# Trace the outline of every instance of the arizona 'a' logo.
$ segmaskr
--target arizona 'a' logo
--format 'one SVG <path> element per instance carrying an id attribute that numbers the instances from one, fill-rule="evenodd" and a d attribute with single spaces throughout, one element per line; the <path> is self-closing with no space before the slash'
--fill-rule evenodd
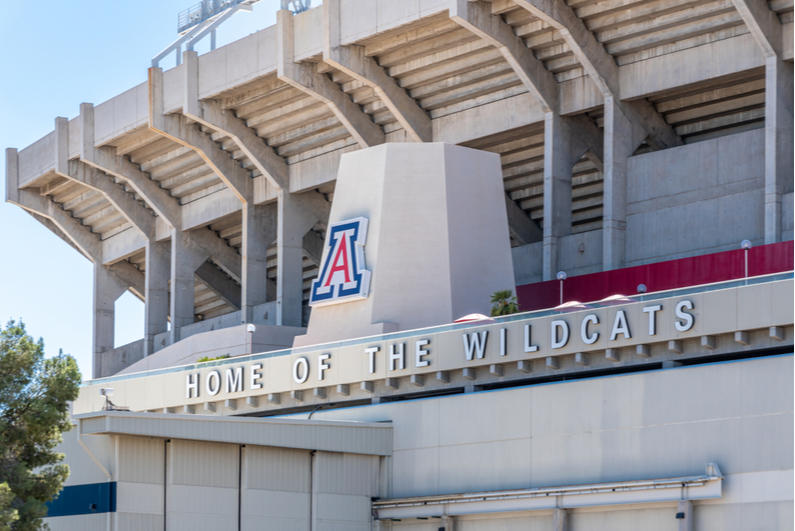
<path id="1" fill-rule="evenodd" d="M 328 246 L 327 252 L 318 278 L 313 281 L 309 302 L 310 306 L 319 306 L 356 300 L 365 299 L 368 295 L 371 272 L 365 269 L 364 254 L 364 246 L 367 234 L 368 222 L 366 218 L 361 217 L 332 224 L 329 228 L 326 239 Z"/>

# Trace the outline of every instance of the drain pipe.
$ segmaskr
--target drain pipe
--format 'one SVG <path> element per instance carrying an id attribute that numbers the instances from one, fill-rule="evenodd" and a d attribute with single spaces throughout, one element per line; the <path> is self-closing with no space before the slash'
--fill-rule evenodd
<path id="1" fill-rule="evenodd" d="M 309 509 L 310 523 L 310 531 L 317 531 L 317 467 L 316 463 L 317 451 L 311 451 L 310 456 L 310 505 Z"/>
<path id="2" fill-rule="evenodd" d="M 108 483 L 112 483 L 112 476 L 105 466 L 103 465 L 82 440 L 82 419 L 77 419 L 77 441 L 105 475 Z M 112 525 L 111 514 L 110 509 L 107 513 L 107 530 L 111 531 Z"/>

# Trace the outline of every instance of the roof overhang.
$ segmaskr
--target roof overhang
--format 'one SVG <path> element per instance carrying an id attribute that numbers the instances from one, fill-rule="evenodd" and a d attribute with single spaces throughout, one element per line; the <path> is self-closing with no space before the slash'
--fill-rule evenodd
<path id="1" fill-rule="evenodd" d="M 73 417 L 77 422 L 80 435 L 111 435 L 193 440 L 197 441 L 265 446 L 384 456 L 392 455 L 392 423 L 378 423 L 272 418 L 226 417 L 194 415 L 108 411 L 102 411 L 77 415 Z"/>

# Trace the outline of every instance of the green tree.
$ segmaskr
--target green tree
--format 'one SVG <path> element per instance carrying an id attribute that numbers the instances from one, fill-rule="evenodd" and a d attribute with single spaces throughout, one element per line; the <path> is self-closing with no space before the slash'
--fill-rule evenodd
<path id="1" fill-rule="evenodd" d="M 512 290 L 502 290 L 494 293 L 491 298 L 491 302 L 493 305 L 491 312 L 491 317 L 502 316 L 518 313 L 519 311 L 517 299 L 513 294 Z"/>
<path id="2" fill-rule="evenodd" d="M 46 528 L 42 521 L 47 509 L 45 504 L 59 494 L 69 473 L 69 467 L 62 463 L 63 455 L 53 451 L 62 438 L 62 433 L 70 429 L 69 402 L 77 399 L 81 377 L 75 359 L 61 352 L 54 357 L 45 360 L 43 339 L 36 341 L 26 332 L 23 322 L 10 321 L 0 333 L 0 531 L 35 531 Z"/>

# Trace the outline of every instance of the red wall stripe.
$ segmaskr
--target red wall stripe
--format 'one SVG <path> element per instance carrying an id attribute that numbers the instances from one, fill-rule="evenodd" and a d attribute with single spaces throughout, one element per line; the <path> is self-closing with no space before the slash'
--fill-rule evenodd
<path id="1" fill-rule="evenodd" d="M 745 277 L 745 250 L 735 250 L 668 261 L 585 275 L 570 277 L 563 283 L 563 301 L 593 302 L 615 294 L 636 295 L 638 285 L 645 284 L 648 292 L 662 291 L 696 285 L 739 279 Z M 793 270 L 793 241 L 752 247 L 748 252 L 748 276 L 757 276 Z M 554 307 L 560 304 L 560 281 L 554 280 L 517 286 L 517 296 L 521 312 Z"/>

